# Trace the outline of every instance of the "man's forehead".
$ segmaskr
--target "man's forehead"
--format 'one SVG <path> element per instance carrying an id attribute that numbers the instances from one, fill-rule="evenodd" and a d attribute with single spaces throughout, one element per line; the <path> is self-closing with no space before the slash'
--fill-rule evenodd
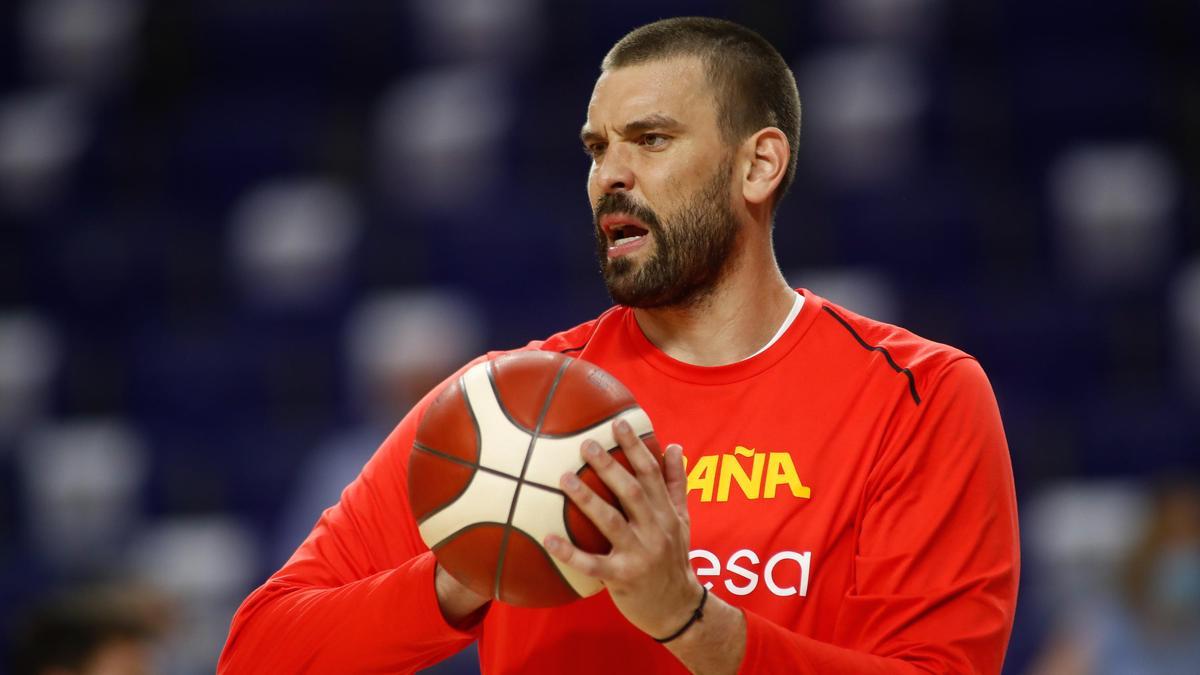
<path id="1" fill-rule="evenodd" d="M 601 127 L 624 125 L 630 121 L 656 115 L 671 118 L 685 123 L 698 122 L 708 116 L 715 116 L 712 93 L 707 81 L 703 61 L 694 57 L 677 57 L 611 69 L 602 73 L 595 86 L 588 108 L 584 132 L 604 131 Z"/>

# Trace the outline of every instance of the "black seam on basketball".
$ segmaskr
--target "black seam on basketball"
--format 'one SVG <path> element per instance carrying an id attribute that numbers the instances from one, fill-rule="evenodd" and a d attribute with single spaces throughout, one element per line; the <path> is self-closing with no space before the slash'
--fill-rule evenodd
<path id="1" fill-rule="evenodd" d="M 528 428 L 519 422 L 511 415 L 504 402 L 501 396 L 494 378 L 494 369 L 492 364 L 489 360 L 487 370 L 486 369 L 489 384 L 493 392 L 494 397 L 500 410 L 513 426 L 526 433 L 533 434 L 534 430 Z"/>
<path id="2" fill-rule="evenodd" d="M 541 437 L 551 439 L 557 439 L 568 438 L 587 433 L 597 427 L 614 420 L 621 415 L 640 408 L 636 402 L 628 407 L 615 412 L 607 417 L 603 418 L 596 422 L 592 423 L 583 429 L 561 434 L 542 434 Z"/>
<path id="3" fill-rule="evenodd" d="M 556 494 L 565 497 L 567 494 L 558 488 L 527 479 L 521 483 L 527 486 Z"/>
<path id="4" fill-rule="evenodd" d="M 447 461 L 471 468 L 475 470 L 516 482 L 518 480 L 510 474 L 478 464 L 469 462 L 459 457 L 437 450 L 414 441 L 413 450 L 425 452 Z M 453 499 L 446 502 L 417 521 L 418 525 L 422 524 L 441 511 L 453 505 L 469 488 L 476 477 L 472 476 L 465 486 Z M 530 481 L 526 482 L 541 488 L 561 493 L 559 490 Z"/>
<path id="5" fill-rule="evenodd" d="M 567 516 L 570 506 L 572 503 L 569 497 L 563 492 L 562 522 L 569 541 L 577 548 L 579 548 L 579 543 L 571 529 L 569 523 Z M 583 472 L 583 466 L 576 473 L 577 476 Z M 585 463 L 584 467 L 588 466 Z"/>
<path id="6" fill-rule="evenodd" d="M 414 449 L 429 453 L 438 457 L 457 464 L 470 467 L 483 472 L 510 480 L 517 481 L 517 478 L 508 473 L 479 464 L 469 462 L 461 458 L 424 445 L 414 441 Z M 564 494 L 560 489 L 525 478 L 524 483 L 529 485 L 560 494 Z"/>
<path id="7" fill-rule="evenodd" d="M 439 542 L 430 549 L 435 553 L 451 541 L 466 532 L 473 529 L 485 526 L 492 525 L 500 527 L 505 527 L 504 523 L 493 521 L 477 521 L 464 526 L 446 536 Z"/>
<path id="8" fill-rule="evenodd" d="M 862 338 L 846 320 L 828 306 L 821 308 L 832 316 L 848 331 L 861 347 L 870 351 L 876 351 L 882 353 L 888 365 L 896 372 L 905 375 L 908 381 L 910 395 L 918 406 L 921 402 L 915 383 L 915 379 L 910 369 L 899 366 L 886 348 L 879 345 L 871 345 Z"/>
<path id="9" fill-rule="evenodd" d="M 535 543 L 537 548 L 550 564 L 551 568 L 569 591 L 578 598 L 582 597 L 580 594 L 562 573 L 558 566 L 551 556 L 542 548 L 541 543 L 536 540 L 531 534 L 518 527 L 513 526 L 511 529 Z"/>
<path id="10" fill-rule="evenodd" d="M 481 430 L 467 391 L 464 378 L 460 376 L 456 383 L 461 397 L 470 419 L 475 436 L 475 461 L 464 460 L 445 451 L 439 450 L 415 440 L 413 445 L 429 452 L 435 453 L 478 468 L 487 469 L 479 464 L 482 450 Z"/>
<path id="11" fill-rule="evenodd" d="M 469 462 L 458 457 L 438 450 L 414 440 L 413 445 L 414 449 L 422 450 L 443 458 L 472 467 L 476 469 L 508 477 L 507 475 L 484 467 L 479 464 L 482 451 L 481 429 L 467 393 L 464 376 L 460 376 L 456 383 L 461 397 L 469 415 L 475 434 L 475 462 Z M 446 501 L 443 505 L 432 511 L 416 522 L 419 526 L 434 515 L 449 507 L 467 491 L 476 477 L 472 475 L 454 499 Z"/>
<path id="12" fill-rule="evenodd" d="M 499 473 L 469 462 L 464 461 L 460 458 L 426 447 L 414 441 L 414 450 L 421 451 L 466 467 L 491 473 Z M 438 513 L 453 505 L 456 501 L 464 495 L 476 478 L 473 472 L 471 477 L 466 481 L 461 489 L 450 499 L 446 500 L 439 506 L 417 520 L 419 526 Z"/>
<path id="13" fill-rule="evenodd" d="M 504 523 L 489 521 L 478 521 L 467 525 L 449 534 L 430 549 L 435 555 L 447 544 L 468 531 L 485 526 L 490 526 L 506 527 Z M 463 583 L 460 579 L 458 583 Z"/>
<path id="14" fill-rule="evenodd" d="M 475 448 L 475 463 L 478 466 L 482 456 L 483 445 L 481 428 L 467 392 L 465 378 L 465 374 L 460 376 L 457 383 L 473 427 L 476 441 Z"/>
<path id="15" fill-rule="evenodd" d="M 522 486 L 525 482 L 525 475 L 541 428 L 548 413 L 552 400 L 565 372 L 574 360 L 567 359 L 559 368 L 544 401 L 527 449 L 520 475 L 517 480 L 517 485 L 512 498 L 504 532 L 502 537 L 493 587 L 493 595 L 496 599 L 500 599 L 500 586 L 502 573 L 506 558 L 509 537 L 513 528 L 512 522 Z M 496 391 L 497 401 L 500 402 L 499 393 Z M 491 375 L 491 371 L 489 367 L 489 380 Z M 502 401 L 499 406 L 503 409 Z"/>

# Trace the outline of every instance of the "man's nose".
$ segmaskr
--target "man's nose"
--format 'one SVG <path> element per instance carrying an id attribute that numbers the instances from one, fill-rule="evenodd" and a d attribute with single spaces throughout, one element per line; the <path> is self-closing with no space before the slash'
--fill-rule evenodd
<path id="1" fill-rule="evenodd" d="M 601 190 L 606 194 L 610 194 L 620 191 L 631 191 L 634 186 L 634 175 L 627 150 L 614 143 L 606 151 L 597 168 L 597 176 Z"/>

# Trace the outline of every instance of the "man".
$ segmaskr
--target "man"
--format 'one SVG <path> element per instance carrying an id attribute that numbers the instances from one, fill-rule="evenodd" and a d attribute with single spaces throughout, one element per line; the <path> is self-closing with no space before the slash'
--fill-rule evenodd
<path id="1" fill-rule="evenodd" d="M 561 487 L 615 544 L 608 556 L 591 556 L 556 538 L 544 542 L 553 556 L 603 581 L 608 591 L 561 608 L 534 611 L 489 602 L 446 575 L 422 544 L 405 501 L 407 459 L 416 426 L 434 391 L 406 417 L 284 568 L 250 596 L 235 618 L 221 666 L 222 672 L 403 672 L 433 663 L 478 638 L 483 672 L 999 673 L 1013 617 L 1018 571 L 1016 507 L 1007 450 L 994 398 L 979 364 L 960 351 L 855 315 L 806 291 L 789 289 L 775 262 L 771 239 L 772 212 L 794 176 L 800 102 L 787 64 L 761 36 L 729 22 L 691 18 L 660 21 L 630 32 L 605 57 L 581 137 L 593 160 L 588 182 L 604 279 L 618 306 L 587 323 L 525 347 L 572 354 L 600 365 L 630 387 L 668 446 L 662 475 L 644 445 L 623 428 L 615 430 L 636 471 L 630 473 L 590 445 L 580 451 L 621 500 L 627 519 L 565 475 Z"/>

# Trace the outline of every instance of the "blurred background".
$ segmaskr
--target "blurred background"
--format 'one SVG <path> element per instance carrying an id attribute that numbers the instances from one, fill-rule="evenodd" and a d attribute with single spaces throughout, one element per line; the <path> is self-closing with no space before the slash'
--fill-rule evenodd
<path id="1" fill-rule="evenodd" d="M 1005 673 L 1193 673 L 1200 655 L 1200 302 L 1200 5 L 1191 0 L 808 0 L 558 2 L 553 0 L 273 1 L 17 0 L 0 4 L 0 653 L 0 673 L 211 673 L 237 603 L 283 562 L 408 407 L 434 383 L 481 350 L 512 348 L 591 318 L 609 303 L 596 273 L 578 132 L 602 54 L 633 26 L 673 14 L 711 14 L 743 22 L 769 38 L 794 67 L 805 108 L 799 178 L 777 218 L 776 250 L 789 279 L 854 309 L 975 353 L 991 376 L 1004 415 L 1022 512 L 1024 563 L 1020 604 Z M 442 671 L 472 673 L 469 654 Z"/>

